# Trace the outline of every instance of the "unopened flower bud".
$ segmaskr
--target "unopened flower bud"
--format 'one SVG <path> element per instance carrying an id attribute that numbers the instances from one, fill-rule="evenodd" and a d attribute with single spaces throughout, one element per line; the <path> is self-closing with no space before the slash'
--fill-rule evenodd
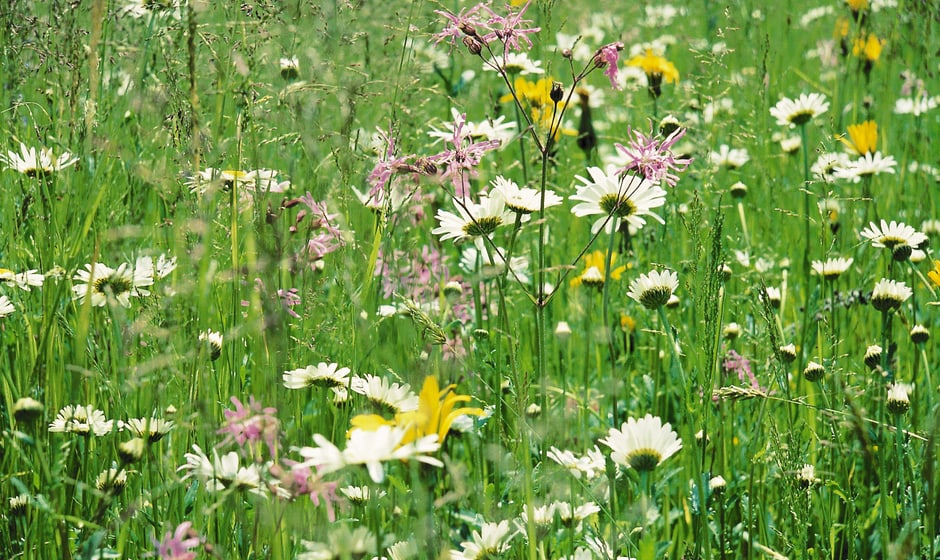
<path id="1" fill-rule="evenodd" d="M 822 379 L 825 373 L 825 369 L 823 365 L 811 360 L 804 369 L 803 374 L 806 379 L 811 382 L 815 382 Z"/>
<path id="2" fill-rule="evenodd" d="M 550 99 L 556 104 L 561 101 L 564 97 L 564 87 L 562 83 L 555 81 L 552 85 L 550 92 Z"/>
<path id="3" fill-rule="evenodd" d="M 43 415 L 43 403 L 29 397 L 19 398 L 14 404 L 13 409 L 13 415 L 17 422 L 27 423 L 31 423 Z"/>
<path id="4" fill-rule="evenodd" d="M 477 39 L 472 36 L 464 36 L 463 41 L 464 45 L 467 47 L 469 52 L 473 55 L 480 55 L 482 51 L 482 45 Z"/>
<path id="5" fill-rule="evenodd" d="M 888 411 L 894 414 L 905 414 L 910 408 L 910 401 L 909 394 L 910 386 L 902 383 L 897 383 L 889 387 L 887 394 L 887 400 L 886 404 Z"/>
<path id="6" fill-rule="evenodd" d="M 662 136 L 667 138 L 680 128 L 680 123 L 678 119 L 672 115 L 668 115 L 662 119 L 659 124 L 659 131 Z"/>
<path id="7" fill-rule="evenodd" d="M 566 49 L 563 49 L 561 55 L 562 53 L 563 58 L 567 59 L 571 59 L 573 55 L 572 50 L 568 48 L 564 48 Z"/>
<path id="8" fill-rule="evenodd" d="M 458 26 L 461 32 L 470 37 L 477 37 L 477 32 L 474 26 L 470 23 L 466 21 L 462 21 Z"/>
<path id="9" fill-rule="evenodd" d="M 924 343 L 928 341 L 930 337 L 930 332 L 925 326 L 921 325 L 915 325 L 910 332 L 910 338 L 913 343 L 918 344 Z"/>
<path id="10" fill-rule="evenodd" d="M 796 360 L 797 354 L 795 345 L 792 343 L 786 345 L 780 346 L 778 350 L 778 355 L 781 361 L 787 364 L 789 364 Z"/>
<path id="11" fill-rule="evenodd" d="M 871 369 L 878 368 L 881 362 L 883 348 L 877 345 L 871 345 L 867 347 L 864 357 L 864 364 Z"/>
<path id="12" fill-rule="evenodd" d="M 730 186 L 730 192 L 731 196 L 735 199 L 743 199 L 746 195 L 748 190 L 746 185 L 742 182 L 739 181 Z"/>
<path id="13" fill-rule="evenodd" d="M 557 325 L 554 333 L 559 342 L 565 342 L 571 335 L 572 331 L 568 323 L 564 321 L 560 321 Z"/>
<path id="14" fill-rule="evenodd" d="M 913 251 L 913 249 L 909 244 L 905 243 L 899 243 L 892 248 L 892 258 L 896 261 L 903 262 L 909 259 Z"/>
<path id="15" fill-rule="evenodd" d="M 118 454 L 122 462 L 126 464 L 133 463 L 139 461 L 143 455 L 145 447 L 145 442 L 143 438 L 133 438 L 118 445 Z"/>

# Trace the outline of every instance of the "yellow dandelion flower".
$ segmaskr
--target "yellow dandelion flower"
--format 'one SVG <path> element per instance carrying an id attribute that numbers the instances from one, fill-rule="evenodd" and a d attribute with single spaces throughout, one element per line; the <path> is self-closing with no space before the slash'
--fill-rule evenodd
<path id="1" fill-rule="evenodd" d="M 845 38 L 849 35 L 850 29 L 850 22 L 848 18 L 842 17 L 837 20 L 835 25 L 834 34 L 835 39 L 841 39 Z"/>
<path id="2" fill-rule="evenodd" d="M 869 34 L 865 39 L 859 38 L 854 41 L 853 46 L 853 56 L 862 58 L 867 62 L 875 62 L 879 59 L 886 40 L 878 38 L 875 34 Z"/>
<path id="3" fill-rule="evenodd" d="M 851 152 L 861 156 L 875 152 L 877 148 L 877 139 L 878 135 L 877 124 L 873 119 L 859 124 L 851 125 L 847 127 L 849 139 L 846 139 L 844 135 L 837 137 L 848 149 Z"/>
<path id="4" fill-rule="evenodd" d="M 931 281 L 936 287 L 940 288 L 940 260 L 934 260 L 934 269 L 928 272 L 928 277 Z"/>
<path id="5" fill-rule="evenodd" d="M 651 81 L 655 75 L 658 79 L 670 83 L 677 83 L 679 80 L 679 74 L 674 64 L 662 56 L 657 54 L 651 49 L 646 49 L 644 54 L 632 57 L 626 64 L 630 66 L 641 68 Z"/>
<path id="6" fill-rule="evenodd" d="M 846 0 L 846 3 L 850 9 L 854 12 L 859 12 L 863 11 L 867 9 L 869 5 L 869 0 Z"/>

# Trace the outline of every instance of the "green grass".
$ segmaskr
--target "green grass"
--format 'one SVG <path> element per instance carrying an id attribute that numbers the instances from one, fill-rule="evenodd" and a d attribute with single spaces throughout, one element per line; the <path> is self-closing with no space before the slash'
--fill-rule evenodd
<path id="1" fill-rule="evenodd" d="M 586 550 L 592 538 L 608 543 L 617 558 L 935 558 L 940 551 L 936 448 L 940 422 L 935 344 L 911 342 L 913 326 L 938 327 L 932 251 L 916 263 L 896 261 L 859 235 L 871 220 L 903 221 L 937 242 L 937 157 L 938 108 L 916 116 L 893 111 L 910 71 L 936 96 L 937 19 L 929 3 L 902 0 L 855 23 L 844 3 L 804 26 L 800 20 L 817 2 L 687 4 L 670 24 L 651 25 L 642 5 L 533 1 L 526 15 L 541 27 L 528 54 L 568 91 L 587 59 L 569 63 L 556 50 L 555 32 L 579 35 L 589 51 L 622 40 L 621 73 L 634 45 L 662 39 L 681 77 L 653 101 L 642 80 L 615 92 L 598 68 L 588 74 L 599 149 L 587 156 L 567 133 L 542 154 L 529 131 L 484 156 L 469 187 L 474 198 L 499 175 L 530 188 L 549 188 L 566 200 L 519 227 L 498 228 L 492 242 L 528 259 L 526 284 L 511 277 L 478 279 L 459 265 L 466 247 L 431 234 L 438 209 L 454 212 L 453 185 L 430 174 L 400 173 L 395 180 L 420 192 L 399 211 L 382 215 L 365 207 L 351 189 L 368 192 L 367 178 L 386 147 L 372 148 L 376 128 L 397 139 L 396 156 L 430 156 L 445 150 L 427 131 L 448 129 L 453 107 L 476 123 L 500 116 L 523 123 L 506 83 L 469 53 L 429 39 L 447 23 L 435 10 L 457 11 L 470 5 L 426 2 L 198 2 L 172 15 L 123 15 L 120 2 L 17 2 L 0 8 L 0 153 L 43 146 L 78 157 L 76 164 L 48 175 L 28 176 L 0 165 L 0 268 L 16 273 L 36 269 L 46 280 L 28 291 L 0 281 L 15 311 L 0 319 L 0 558 L 141 558 L 185 521 L 199 538 L 197 558 L 296 558 L 319 542 L 325 551 L 304 558 L 447 558 L 486 523 L 510 520 L 509 547 L 476 558 L 603 558 Z M 337 405 L 329 388 L 286 389 L 283 374 L 321 361 L 409 385 L 417 394 L 429 375 L 487 411 L 430 453 L 443 468 L 412 461 L 387 461 L 381 483 L 356 464 L 322 475 L 320 499 L 263 497 L 233 486 L 217 491 L 179 470 L 196 444 L 210 457 L 232 452 L 274 481 L 268 461 L 296 460 L 317 433 L 344 449 L 353 416 L 385 411 L 356 394 Z M 645 132 L 671 113 L 689 130 L 674 150 L 694 159 L 657 214 L 635 235 L 590 235 L 594 218 L 571 214 L 577 180 L 628 140 L 627 126 Z M 836 137 L 869 118 L 879 123 L 878 150 L 898 161 L 895 171 L 864 182 L 805 180 L 803 151 L 785 155 L 773 134 L 800 135 L 777 125 L 769 111 L 780 98 L 824 92 L 830 108 L 805 127 L 805 157 L 844 150 Z M 161 255 L 177 258 L 177 269 L 147 288 L 152 294 L 98 307 L 73 297 L 74 275 L 94 262 L 113 267 Z M 683 448 L 648 474 L 616 466 L 601 439 L 624 422 L 650 414 L 672 424 Z M 264 443 L 241 447 L 221 433 L 234 398 L 276 408 L 278 445 L 273 457 Z M 188 184 L 204 170 L 275 170 L 291 191 L 249 193 L 244 182 L 193 193 Z M 627 297 L 629 283 L 654 268 L 677 271 L 679 303 L 660 314 Z M 48 431 L 66 405 L 90 405 L 115 422 L 112 432 L 98 437 Z M 131 435 L 116 426 L 132 418 L 163 418 L 176 424 L 164 438 L 145 444 L 140 460 L 121 462 Z M 587 251 L 615 252 L 624 272 L 601 289 L 572 285 Z M 598 506 L 584 521 L 537 526 L 522 511 L 558 501 Z M 552 446 L 582 456 L 597 445 L 605 457 L 599 476 L 577 478 L 547 455 Z M 896 311 L 881 313 L 868 300 L 882 277 L 905 282 L 914 292 Z M 831 39 L 838 18 L 848 18 L 848 54 L 834 44 L 832 67 L 803 53 Z M 886 41 L 869 73 L 852 53 L 852 39 L 870 32 Z M 848 271 L 830 283 L 810 273 L 809 263 L 837 256 L 855 259 Z M 718 168 L 707 157 L 722 144 L 747 150 L 750 160 L 738 169 Z M 914 384 L 907 413 L 890 413 L 886 393 L 892 381 Z M 303 250 L 328 225 L 342 233 L 318 263 Z M 747 359 L 759 391 L 723 365 L 733 351 Z M 122 492 L 97 488 L 95 479 L 112 466 L 127 477 Z M 369 487 L 364 505 L 330 492 L 331 485 Z M 37 418 L 14 414 L 14 404 L 28 396 L 44 405 Z M 209 329 L 225 336 L 218 359 L 199 335 Z M 573 94 L 563 124 L 577 130 L 582 110 Z M 380 310 L 413 299 L 421 312 L 384 315 Z M 811 360 L 826 367 L 821 381 L 811 382 L 801 372 Z M 863 360 L 871 344 L 889 348 L 871 369 Z M 298 199 L 307 194 L 327 206 L 328 221 Z M 297 57 L 297 78 L 282 77 L 279 60 Z M 400 540 L 418 545 L 413 554 L 386 552 Z M 761 297 L 765 286 L 781 289 L 780 306 Z M 796 344 L 796 360 L 782 361 L 779 346 Z M 817 205 L 826 199 L 840 203 L 831 217 Z M 805 464 L 816 468 L 813 484 L 800 481 Z M 729 193 L 739 180 L 749 189 L 741 200 Z M 444 288 L 453 278 L 464 282 L 459 296 Z M 553 334 L 560 320 L 571 326 L 568 337 Z M 366 553 L 352 545 L 368 529 Z M 718 475 L 726 486 L 708 489 Z"/>

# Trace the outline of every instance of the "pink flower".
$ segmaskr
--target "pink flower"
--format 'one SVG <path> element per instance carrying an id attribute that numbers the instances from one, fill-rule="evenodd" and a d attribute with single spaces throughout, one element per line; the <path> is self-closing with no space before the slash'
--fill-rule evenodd
<path id="1" fill-rule="evenodd" d="M 532 23 L 532 20 L 521 19 L 532 1 L 528 0 L 518 13 L 509 12 L 505 17 L 499 15 L 486 6 L 482 7 L 492 16 L 486 22 L 491 31 L 483 36 L 483 41 L 487 43 L 497 38 L 504 44 L 504 56 L 511 50 L 521 51 L 525 50 L 519 45 L 520 40 L 524 41 L 530 49 L 533 45 L 527 35 L 539 32 L 539 27 L 524 29 L 523 25 Z"/>
<path id="2" fill-rule="evenodd" d="M 336 501 L 336 493 L 337 483 L 324 481 L 319 473 L 313 471 L 310 466 L 288 459 L 283 460 L 284 467 L 277 465 L 271 466 L 271 473 L 280 480 L 281 487 L 285 489 L 293 496 L 299 497 L 304 495 L 308 496 L 313 504 L 318 507 L 322 504 L 326 509 L 329 522 L 336 520 L 333 505 Z"/>
<path id="3" fill-rule="evenodd" d="M 290 315 L 295 318 L 300 318 L 300 315 L 293 310 L 294 306 L 299 305 L 302 301 L 299 295 L 298 296 L 299 290 L 296 288 L 291 288 L 288 290 L 278 289 L 277 294 L 281 301 L 283 309 Z"/>
<path id="4" fill-rule="evenodd" d="M 228 434 L 222 445 L 233 440 L 243 447 L 247 444 L 252 447 L 263 441 L 268 447 L 272 456 L 277 456 L 280 423 L 275 415 L 278 409 L 271 407 L 262 408 L 261 404 L 255 400 L 253 396 L 249 396 L 249 404 L 246 408 L 234 395 L 230 400 L 235 406 L 235 410 L 225 410 L 226 424 L 217 432 L 221 434 Z"/>
<path id="5" fill-rule="evenodd" d="M 628 137 L 632 134 L 635 138 L 630 140 L 627 146 L 618 143 L 614 145 L 627 159 L 627 164 L 617 172 L 621 173 L 629 171 L 638 172 L 647 179 L 659 183 L 663 182 L 674 188 L 679 178 L 674 172 L 683 172 L 693 160 L 686 158 L 677 159 L 671 151 L 672 146 L 685 135 L 686 129 L 678 128 L 664 140 L 659 141 L 652 131 L 646 136 L 639 132 L 628 128 Z"/>
<path id="6" fill-rule="evenodd" d="M 485 5 L 481 3 L 476 5 L 469 9 L 463 10 L 456 15 L 444 10 L 435 10 L 435 13 L 443 16 L 448 19 L 449 23 L 442 31 L 433 35 L 436 44 L 446 40 L 452 47 L 459 47 L 462 43 L 462 37 L 466 35 L 478 33 L 477 28 L 488 31 L 486 24 L 478 13 L 482 9 L 486 9 Z"/>
<path id="7" fill-rule="evenodd" d="M 194 560 L 197 554 L 191 550 L 202 545 L 202 540 L 195 531 L 191 530 L 192 523 L 187 521 L 179 524 L 173 533 L 168 531 L 160 542 L 153 538 L 153 544 L 157 547 L 156 554 L 160 560 Z"/>
<path id="8" fill-rule="evenodd" d="M 469 133 L 464 132 L 464 126 L 466 122 L 466 114 L 460 114 L 454 122 L 452 138 L 447 141 L 453 145 L 453 149 L 429 157 L 428 159 L 435 164 L 439 164 L 447 166 L 441 177 L 450 179 L 454 187 L 456 197 L 463 198 L 469 195 L 469 177 L 476 173 L 475 168 L 481 161 L 483 156 L 486 152 L 500 147 L 500 140 L 493 140 L 465 143 L 471 140 Z"/>
<path id="9" fill-rule="evenodd" d="M 618 90 L 622 89 L 617 81 L 619 53 L 625 48 L 623 42 L 614 42 L 600 48 L 594 55 L 594 63 L 598 68 L 605 67 L 604 75 L 608 77 L 612 88 Z"/>

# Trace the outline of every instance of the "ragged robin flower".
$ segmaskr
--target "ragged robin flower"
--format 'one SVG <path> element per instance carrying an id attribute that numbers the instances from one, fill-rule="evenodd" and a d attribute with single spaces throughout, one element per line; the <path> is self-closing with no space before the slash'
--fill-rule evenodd
<path id="1" fill-rule="evenodd" d="M 605 273 L 607 260 L 604 252 L 599 250 L 584 254 L 585 267 L 584 271 L 569 282 L 572 287 L 583 285 L 600 289 L 603 287 L 605 280 Z M 611 265 L 611 270 L 609 276 L 610 280 L 619 280 L 622 274 L 626 269 L 626 265 L 615 266 L 617 254 L 612 252 L 610 261 Z"/>

